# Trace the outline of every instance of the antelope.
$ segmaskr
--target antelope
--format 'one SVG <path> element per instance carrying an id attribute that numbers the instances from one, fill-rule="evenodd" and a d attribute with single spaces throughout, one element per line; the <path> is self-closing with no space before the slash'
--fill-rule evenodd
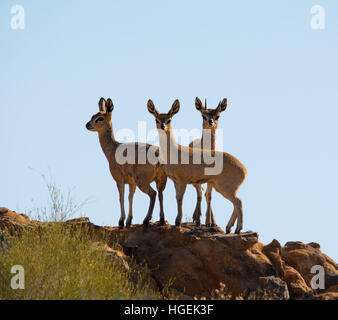
<path id="1" fill-rule="evenodd" d="M 139 164 L 138 158 L 139 152 L 147 152 L 152 147 L 159 154 L 158 147 L 143 143 L 133 143 L 123 144 L 135 148 L 135 164 L 128 163 L 121 164 L 119 153 L 119 148 L 122 144 L 115 139 L 111 120 L 114 107 L 112 100 L 101 98 L 98 103 L 99 107 L 99 112 L 93 115 L 91 119 L 86 125 L 87 130 L 98 132 L 99 140 L 102 149 L 108 161 L 111 174 L 116 183 L 119 193 L 119 197 L 121 213 L 119 221 L 119 227 L 123 229 L 125 220 L 124 197 L 125 184 L 129 184 L 129 211 L 126 223 L 126 227 L 130 227 L 133 216 L 133 199 L 137 185 L 140 190 L 148 195 L 150 199 L 148 212 L 143 222 L 144 227 L 148 226 L 152 216 L 157 193 L 149 184 L 155 180 L 160 206 L 160 225 L 165 224 L 163 206 L 163 190 L 165 189 L 167 178 L 163 169 L 160 164 L 153 165 L 147 159 L 144 164 Z"/>
<path id="2" fill-rule="evenodd" d="M 206 98 L 204 106 L 201 101 L 197 96 L 195 102 L 195 106 L 197 110 L 201 112 L 202 118 L 202 135 L 201 139 L 197 139 L 191 142 L 189 146 L 193 148 L 207 148 L 212 150 L 216 150 L 216 131 L 218 127 L 218 122 L 221 112 L 225 111 L 227 107 L 227 98 L 220 101 L 216 109 L 208 109 Z M 212 185 L 208 182 L 206 191 L 205 196 L 207 204 L 206 217 L 205 224 L 208 226 L 216 226 L 211 206 L 212 192 Z M 193 220 L 198 227 L 200 225 L 201 209 L 201 205 L 202 195 L 203 189 L 201 184 L 193 184 L 197 192 L 197 201 L 195 210 L 193 216 Z"/>
<path id="3" fill-rule="evenodd" d="M 147 106 L 148 110 L 154 117 L 159 135 L 160 149 L 159 157 L 164 169 L 165 173 L 174 183 L 176 191 L 177 208 L 178 212 L 174 225 L 180 227 L 182 218 L 182 203 L 187 184 L 193 184 L 210 183 L 213 188 L 232 203 L 234 207 L 232 215 L 226 227 L 226 233 L 230 233 L 232 227 L 237 219 L 237 224 L 235 233 L 239 234 L 243 227 L 243 217 L 242 202 L 237 196 L 237 191 L 245 179 L 247 174 L 247 169 L 240 161 L 230 154 L 223 152 L 188 147 L 178 144 L 173 134 L 171 123 L 173 116 L 179 112 L 180 106 L 179 100 L 175 100 L 171 108 L 168 113 L 159 113 L 152 100 L 148 100 Z M 211 165 L 206 160 L 207 155 L 211 155 L 217 160 L 221 161 L 221 167 L 217 173 L 210 174 Z M 196 159 L 200 158 L 203 153 L 203 161 L 197 163 Z M 173 154 L 178 156 L 172 160 Z M 170 153 L 167 152 L 170 147 Z"/>

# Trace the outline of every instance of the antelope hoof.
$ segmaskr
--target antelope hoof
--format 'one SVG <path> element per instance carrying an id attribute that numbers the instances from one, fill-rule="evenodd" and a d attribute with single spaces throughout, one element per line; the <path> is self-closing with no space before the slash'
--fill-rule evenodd
<path id="1" fill-rule="evenodd" d="M 119 227 L 121 230 L 124 226 L 124 221 L 119 221 Z"/>
<path id="2" fill-rule="evenodd" d="M 178 227 L 182 226 L 181 225 L 181 221 L 176 219 L 175 221 L 175 225 Z"/>
<path id="3" fill-rule="evenodd" d="M 198 222 L 196 221 L 200 218 L 197 218 L 201 216 L 201 213 L 199 212 L 194 212 L 193 217 L 193 222 Z"/>
<path id="4" fill-rule="evenodd" d="M 145 219 L 143 222 L 143 226 L 144 228 L 148 228 L 149 226 L 149 221 L 151 220 Z"/>
<path id="5" fill-rule="evenodd" d="M 198 228 L 199 226 L 200 228 L 201 224 L 200 220 L 196 220 L 195 223 Z"/>
<path id="6" fill-rule="evenodd" d="M 161 217 L 159 225 L 160 224 L 162 227 L 165 223 L 165 219 L 163 218 L 162 218 Z"/>
<path id="7" fill-rule="evenodd" d="M 131 219 L 128 219 L 126 222 L 126 226 L 128 229 L 131 225 Z"/>
<path id="8" fill-rule="evenodd" d="M 231 230 L 230 226 L 229 228 L 228 226 L 226 229 L 226 234 L 230 234 Z"/>
<path id="9" fill-rule="evenodd" d="M 237 229 L 236 227 L 235 234 L 240 234 L 241 229 Z"/>

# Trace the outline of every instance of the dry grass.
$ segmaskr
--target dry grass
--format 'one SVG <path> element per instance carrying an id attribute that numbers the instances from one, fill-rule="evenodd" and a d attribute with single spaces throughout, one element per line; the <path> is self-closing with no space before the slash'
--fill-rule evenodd
<path id="1" fill-rule="evenodd" d="M 75 208 L 79 208 L 72 200 L 70 195 L 63 196 L 59 188 L 45 180 L 49 192 L 50 200 L 49 206 L 39 210 L 35 210 L 35 217 L 43 214 L 45 219 L 53 222 L 32 228 L 25 228 L 13 234 L 12 230 L 2 230 L 0 237 L 0 299 L 126 299 L 156 299 L 163 298 L 158 291 L 152 290 L 143 276 L 136 268 L 131 267 L 127 269 L 117 260 L 112 258 L 106 250 L 96 250 L 93 246 L 88 230 L 85 226 L 76 229 L 65 226 L 68 224 L 60 223 L 73 214 Z M 10 272 L 13 265 L 20 265 L 24 267 L 25 275 L 25 288 L 13 290 L 10 284 L 13 276 Z"/>

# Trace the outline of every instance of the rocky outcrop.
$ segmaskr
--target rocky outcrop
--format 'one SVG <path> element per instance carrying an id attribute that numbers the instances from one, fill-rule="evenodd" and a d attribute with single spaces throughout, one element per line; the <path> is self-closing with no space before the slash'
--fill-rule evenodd
<path id="1" fill-rule="evenodd" d="M 85 226 L 89 228 L 95 250 L 105 250 L 114 261 L 118 260 L 122 267 L 128 269 L 131 261 L 148 266 L 148 275 L 154 286 L 161 290 L 169 284 L 171 289 L 175 296 L 182 299 L 201 298 L 218 298 L 219 288 L 224 292 L 226 287 L 226 297 L 232 297 L 274 299 L 338 299 L 338 265 L 331 259 L 320 251 L 320 245 L 313 243 L 289 242 L 283 247 L 276 239 L 267 245 L 260 243 L 256 232 L 246 232 L 239 235 L 233 234 L 226 234 L 219 228 L 196 227 L 192 224 L 186 223 L 179 229 L 168 224 L 161 226 L 153 222 L 146 230 L 140 225 L 134 225 L 129 228 L 121 229 L 114 227 L 102 227 L 92 224 L 87 217 L 66 221 L 65 226 L 75 227 Z M 6 209 L 0 209 L 0 229 L 43 225 L 43 223 L 29 221 L 28 217 Z M 310 269 L 315 265 L 323 266 L 325 273 L 325 290 L 312 290 L 311 281 L 314 275 Z M 112 245 L 118 241 L 121 250 L 112 250 Z"/>
<path id="2" fill-rule="evenodd" d="M 29 219 L 26 215 L 17 213 L 10 210 L 4 207 L 0 207 L 0 229 L 4 229 L 7 226 L 13 228 L 14 226 L 14 228 L 30 224 L 30 220 Z"/>

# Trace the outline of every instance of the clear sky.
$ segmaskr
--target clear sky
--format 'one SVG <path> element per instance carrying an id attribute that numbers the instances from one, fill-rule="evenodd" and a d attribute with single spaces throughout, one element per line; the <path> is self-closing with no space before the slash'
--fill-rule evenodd
<path id="1" fill-rule="evenodd" d="M 127 128 L 136 131 L 139 120 L 146 121 L 148 131 L 156 127 L 153 118 L 147 111 L 146 102 L 150 97 L 160 111 L 167 112 L 176 97 L 181 100 L 181 109 L 172 122 L 174 128 L 201 129 L 201 117 L 194 107 L 194 97 L 207 98 L 210 106 L 216 106 L 221 97 L 228 97 L 228 108 L 221 116 L 219 126 L 223 131 L 223 150 L 236 156 L 248 169 L 248 177 L 239 192 L 244 208 L 244 230 L 259 231 L 261 241 L 268 244 L 274 237 L 283 244 L 287 241 L 319 242 L 324 252 L 338 261 L 337 239 L 338 211 L 337 183 L 338 179 L 337 119 L 338 115 L 338 1 L 313 0 L 201 1 L 196 0 L 176 1 L 83 1 L 1 0 L 0 5 L 0 205 L 16 210 L 24 211 L 32 206 L 32 198 L 38 205 L 46 202 L 47 192 L 37 171 L 51 174 L 65 191 L 74 187 L 74 197 L 80 201 L 87 198 L 92 200 L 82 211 L 96 224 L 117 225 L 120 213 L 117 189 L 108 169 L 107 162 L 99 146 L 97 134 L 86 130 L 84 125 L 98 109 L 97 104 L 100 97 L 111 97 L 115 105 L 112 117 L 115 131 Z M 218 225 L 224 229 L 232 211 L 232 205 L 214 191 L 212 204 Z M 173 225 L 176 215 L 176 202 L 173 184 L 170 180 L 164 194 L 166 219 Z M 141 223 L 148 207 L 148 197 L 137 190 L 134 205 L 134 223 Z M 318 4 L 325 8 L 325 30 L 313 30 L 310 25 L 312 6 Z M 11 7 L 18 4 L 25 8 L 25 29 L 16 31 L 11 28 Z M 196 196 L 195 190 L 189 185 L 184 200 L 184 217 L 192 217 Z M 159 209 L 156 203 L 154 218 L 158 220 Z M 203 222 L 206 204 L 203 200 Z"/>

